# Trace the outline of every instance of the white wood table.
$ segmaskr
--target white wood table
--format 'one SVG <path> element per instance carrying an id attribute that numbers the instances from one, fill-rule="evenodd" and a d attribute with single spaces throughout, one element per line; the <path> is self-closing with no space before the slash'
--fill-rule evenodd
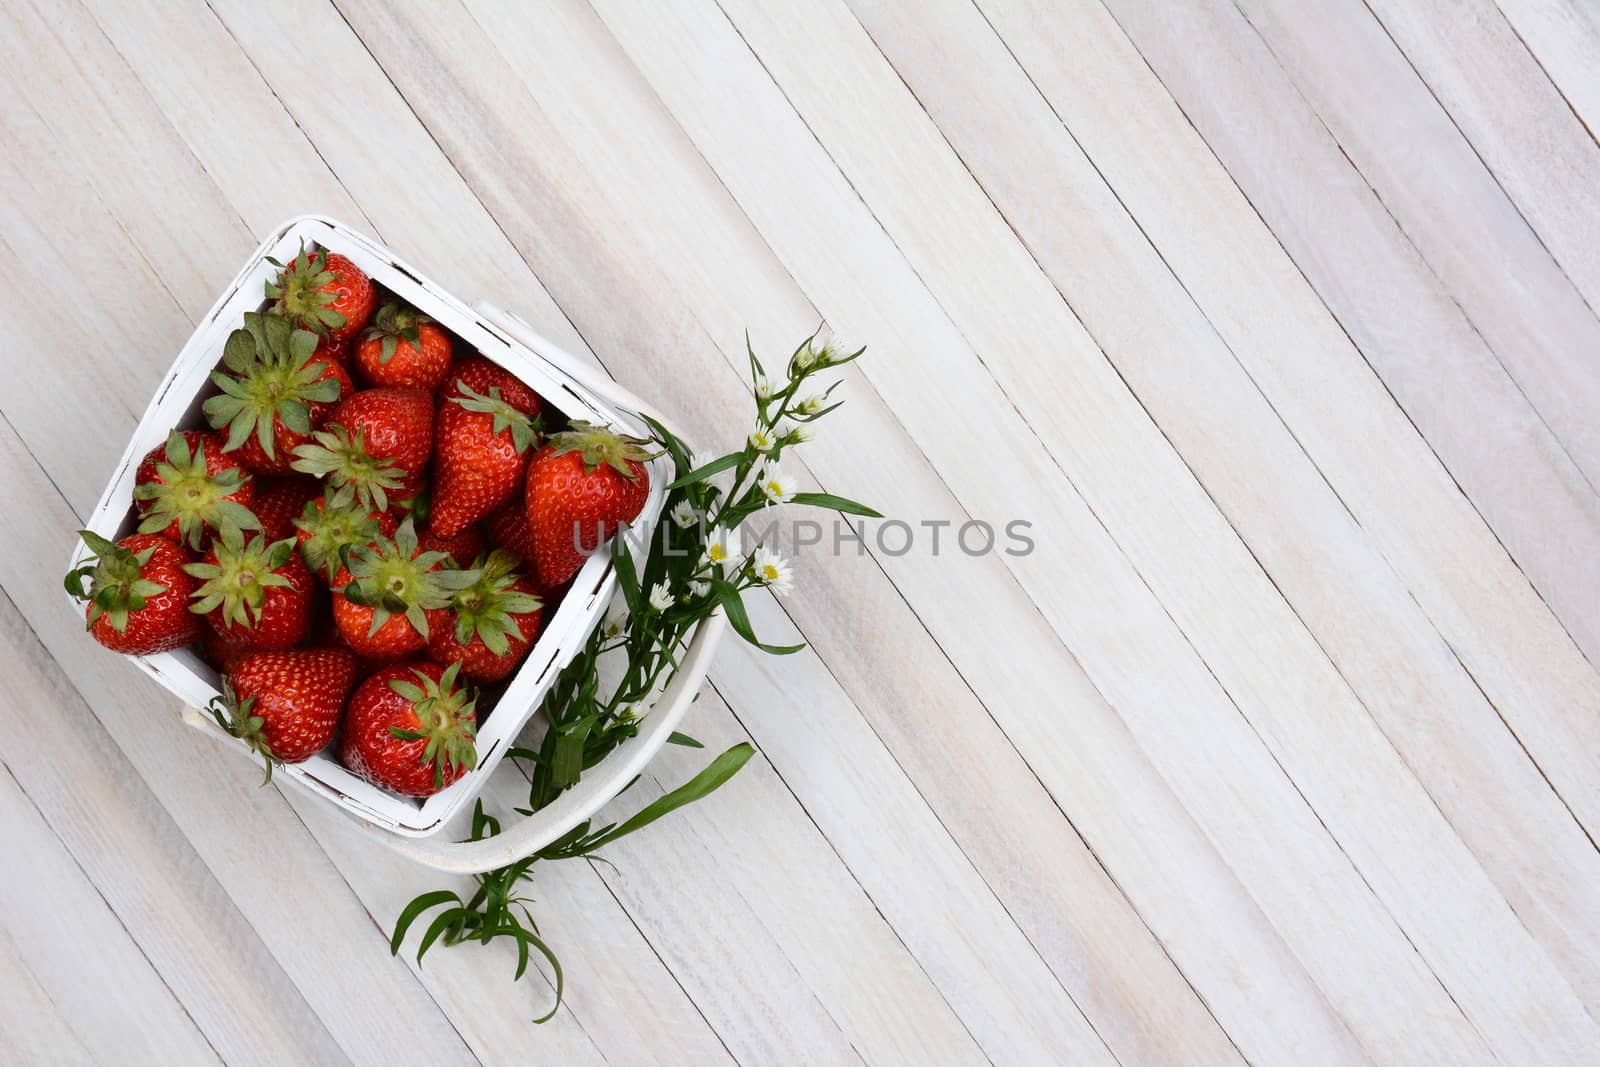
<path id="1" fill-rule="evenodd" d="M 1600 13 L 1584 0 L 908 0 L 391 4 L 375 0 L 14 0 L 0 13 L 0 762 L 0 1063 L 419 1063 L 1576 1064 L 1600 1061 L 1600 144 Z M 687 727 L 713 748 L 749 739 L 760 754 L 723 792 L 586 862 L 542 864 L 533 888 L 541 928 L 567 964 L 567 1005 L 541 1028 L 548 980 L 512 984 L 510 946 L 390 957 L 386 936 L 405 900 L 453 881 L 406 864 L 306 794 L 275 788 L 179 721 L 172 699 L 84 635 L 61 597 L 58 569 L 157 379 L 260 234 L 308 210 L 369 230 L 460 295 L 494 300 L 671 412 L 707 447 L 729 446 L 748 409 L 743 340 L 781 354 L 820 322 L 870 355 L 844 375 L 847 405 L 802 452 L 804 482 L 872 502 L 918 534 L 806 554 L 794 596 L 751 604 L 758 631 L 810 650 L 775 661 L 728 641 Z M 951 536 L 964 521 L 1031 521 L 1033 552 L 966 555 Z M 674 746 L 653 767 L 647 789 L 676 785 L 706 757 Z"/>

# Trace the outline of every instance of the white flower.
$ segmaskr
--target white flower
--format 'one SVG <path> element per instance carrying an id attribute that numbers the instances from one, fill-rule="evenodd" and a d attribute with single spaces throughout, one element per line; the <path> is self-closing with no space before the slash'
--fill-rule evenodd
<path id="1" fill-rule="evenodd" d="M 755 395 L 762 400 L 768 399 L 785 388 L 787 383 L 781 385 L 773 382 L 767 375 L 761 374 L 756 376 L 754 384 Z"/>
<path id="2" fill-rule="evenodd" d="M 697 599 L 705 596 L 709 594 L 711 590 L 711 586 L 710 582 L 703 580 L 693 580 L 688 583 L 688 595 L 690 599 Z"/>
<path id="3" fill-rule="evenodd" d="M 680 499 L 670 511 L 670 518 L 679 528 L 688 529 L 698 521 L 699 515 L 687 499 Z"/>
<path id="4" fill-rule="evenodd" d="M 748 436 L 748 444 L 758 452 L 769 452 L 777 443 L 777 439 L 769 432 L 758 428 Z"/>
<path id="5" fill-rule="evenodd" d="M 602 626 L 603 636 L 607 639 L 612 639 L 620 636 L 626 629 L 628 617 L 628 613 L 625 599 L 619 591 L 608 607 Z"/>
<path id="6" fill-rule="evenodd" d="M 615 713 L 615 720 L 620 724 L 632 723 L 638 719 L 640 710 L 638 703 L 627 703 Z"/>
<path id="7" fill-rule="evenodd" d="M 796 410 L 802 415 L 813 415 L 822 409 L 826 401 L 826 397 L 822 394 L 815 394 L 804 398 L 797 403 Z"/>
<path id="8" fill-rule="evenodd" d="M 792 590 L 793 574 L 791 566 L 779 553 L 760 545 L 755 551 L 753 561 L 753 570 L 755 579 L 762 584 L 768 586 L 779 595 L 786 595 Z"/>
<path id="9" fill-rule="evenodd" d="M 807 442 L 813 439 L 814 433 L 810 427 L 802 424 L 785 423 L 778 428 L 777 433 L 780 439 L 786 442 L 795 444 Z"/>
<path id="10" fill-rule="evenodd" d="M 710 532 L 700 560 L 702 567 L 712 563 L 720 568 L 726 574 L 736 570 L 741 560 L 740 536 L 738 530 L 719 527 Z"/>
<path id="11" fill-rule="evenodd" d="M 666 581 L 655 583 L 649 594 L 648 601 L 651 608 L 659 612 L 667 609 L 674 602 Z"/>
<path id="12" fill-rule="evenodd" d="M 792 499 L 798 488 L 797 478 L 783 471 L 775 462 L 769 461 L 762 466 L 758 483 L 762 491 L 771 503 L 782 503 Z"/>

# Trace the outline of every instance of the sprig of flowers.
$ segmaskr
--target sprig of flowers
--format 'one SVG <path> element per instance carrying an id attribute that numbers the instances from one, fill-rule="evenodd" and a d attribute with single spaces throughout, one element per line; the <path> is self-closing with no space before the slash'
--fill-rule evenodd
<path id="1" fill-rule="evenodd" d="M 757 418 L 741 449 L 715 458 L 692 454 L 683 442 L 654 420 L 642 416 L 675 466 L 675 480 L 668 485 L 664 516 L 637 560 L 624 530 L 611 547 L 620 595 L 572 662 L 559 674 L 542 707 L 548 726 L 537 750 L 512 746 L 506 754 L 529 778 L 529 802 L 517 811 L 525 816 L 542 809 L 638 730 L 639 711 L 671 679 L 686 641 L 701 622 L 720 610 L 740 637 L 765 652 L 789 655 L 805 646 L 764 644 L 756 637 L 743 602 L 744 593 L 761 588 L 786 596 L 795 585 L 792 563 L 765 543 L 745 547 L 740 525 L 774 505 L 795 504 L 878 518 L 875 510 L 834 494 L 798 491 L 798 480 L 781 466 L 782 452 L 811 438 L 810 424 L 840 406 L 830 399 L 839 381 L 797 399 L 811 376 L 859 359 L 864 348 L 844 355 L 812 334 L 790 356 L 782 380 L 770 376 L 746 339 Z M 525 974 L 533 951 L 551 966 L 557 1001 L 539 1023 L 555 1015 L 565 986 L 561 967 L 517 890 L 539 860 L 580 858 L 717 789 L 755 753 L 747 742 L 723 752 L 688 783 L 660 797 L 627 820 L 595 829 L 587 821 L 534 855 L 478 877 L 476 893 L 465 899 L 451 889 L 422 894 L 401 911 L 390 946 L 397 954 L 411 925 L 426 912 L 439 908 L 419 943 L 418 962 L 432 945 L 512 938 L 518 948 L 517 980 Z M 472 841 L 498 834 L 501 825 L 477 803 L 473 817 Z M 619 681 L 602 693 L 599 666 L 602 656 L 622 663 Z M 669 741 L 696 748 L 704 746 L 676 732 Z"/>

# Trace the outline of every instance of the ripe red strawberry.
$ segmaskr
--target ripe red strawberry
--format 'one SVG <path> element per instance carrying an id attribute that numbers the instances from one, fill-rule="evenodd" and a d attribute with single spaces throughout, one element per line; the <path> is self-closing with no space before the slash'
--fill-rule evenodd
<path id="1" fill-rule="evenodd" d="M 302 513 L 307 502 L 319 498 L 324 490 L 322 485 L 316 478 L 295 474 L 283 477 L 259 479 L 253 510 L 261 523 L 263 536 L 269 543 L 293 536 L 296 532 L 295 521 Z"/>
<path id="2" fill-rule="evenodd" d="M 253 650 L 230 637 L 225 637 L 210 626 L 203 626 L 204 632 L 199 642 L 198 649 L 201 658 L 221 674 L 226 675 L 246 656 L 253 654 Z"/>
<path id="3" fill-rule="evenodd" d="M 514 499 L 495 512 L 484 522 L 492 544 L 511 551 L 527 562 L 526 566 L 531 570 L 533 566 L 533 544 L 531 532 L 528 526 L 527 512 L 522 499 Z"/>
<path id="4" fill-rule="evenodd" d="M 493 369 L 487 373 L 474 368 L 468 375 L 456 375 L 441 393 L 435 420 L 431 528 L 445 538 L 484 518 L 515 495 L 524 477 L 527 453 L 537 440 L 539 398 L 509 374 L 484 360 L 471 361 Z M 474 379 L 488 382 L 481 390 L 471 383 Z"/>
<path id="5" fill-rule="evenodd" d="M 449 555 L 455 567 L 465 569 L 488 550 L 488 543 L 483 530 L 477 524 L 467 527 L 451 538 L 440 537 L 431 527 L 420 532 L 418 538 L 420 547 L 425 551 L 438 551 Z"/>
<path id="6" fill-rule="evenodd" d="M 220 431 L 226 428 L 224 450 L 250 470 L 265 474 L 288 474 L 295 447 L 308 441 L 311 434 L 332 412 L 337 401 L 354 390 L 344 367 L 327 356 L 316 358 L 317 335 L 293 328 L 287 318 L 245 312 L 244 327 L 231 333 L 223 351 L 223 368 L 210 376 L 222 393 L 205 401 L 203 409 L 211 427 Z"/>
<path id="7" fill-rule="evenodd" d="M 376 292 L 369 277 L 346 256 L 319 250 L 307 254 L 302 245 L 300 253 L 286 265 L 269 259 L 281 272 L 266 285 L 266 297 L 273 301 L 272 311 L 287 318 L 303 329 L 338 340 L 349 340 L 366 325 L 376 303 Z"/>
<path id="8" fill-rule="evenodd" d="M 183 569 L 191 557 L 181 546 L 157 534 L 135 534 L 115 544 L 89 531 L 80 531 L 80 537 L 100 562 L 82 567 L 66 575 L 65 588 L 77 599 L 87 599 L 86 628 L 97 641 L 113 651 L 131 655 L 151 655 L 174 650 L 195 641 L 203 631 L 198 618 L 187 609 L 194 582 Z M 87 591 L 83 587 L 83 578 L 90 578 Z"/>
<path id="9" fill-rule="evenodd" d="M 340 745 L 340 759 L 352 772 L 377 785 L 406 796 L 425 797 L 437 793 L 477 766 L 475 692 L 457 684 L 458 667 L 441 668 L 434 663 L 424 661 L 382 667 L 363 682 L 350 699 Z"/>
<path id="10" fill-rule="evenodd" d="M 449 334 L 430 318 L 413 308 L 390 302 L 379 309 L 371 324 L 362 334 L 355 351 L 356 363 L 367 380 L 378 386 L 414 387 L 432 391 L 444 378 L 451 362 L 452 344 Z"/>
<path id="11" fill-rule="evenodd" d="M 270 543 L 258 534 L 245 543 L 241 537 L 221 537 L 213 541 L 202 562 L 185 565 L 185 571 L 201 582 L 192 595 L 195 601 L 190 610 L 204 615 L 222 637 L 255 650 L 287 649 L 303 641 L 309 627 L 314 580 L 296 552 L 292 537 Z"/>
<path id="12" fill-rule="evenodd" d="M 463 385 L 479 393 L 486 393 L 492 388 L 500 389 L 502 397 L 514 408 L 531 416 L 539 414 L 542 403 L 538 393 L 502 367 L 483 357 L 474 356 L 454 362 L 435 394 L 441 402 L 451 396 L 466 395 L 461 389 Z"/>
<path id="13" fill-rule="evenodd" d="M 631 522 L 641 511 L 648 495 L 648 474 L 642 463 L 654 455 L 646 450 L 649 441 L 619 435 L 587 423 L 575 422 L 568 431 L 556 435 L 531 458 L 526 482 L 525 501 L 535 575 L 543 588 L 555 588 L 570 579 L 582 566 L 586 558 L 613 536 L 621 523 Z"/>
<path id="14" fill-rule="evenodd" d="M 298 448 L 293 469 L 326 478 L 337 488 L 350 487 L 359 503 L 387 511 L 390 497 L 400 501 L 414 496 L 423 485 L 432 448 L 433 405 L 431 396 L 423 390 L 408 388 L 376 388 L 354 392 L 328 417 L 328 428 L 315 434 L 315 442 Z"/>
<path id="15" fill-rule="evenodd" d="M 317 346 L 312 356 L 313 360 L 323 360 L 335 362 L 348 372 L 352 356 L 350 344 L 346 340 L 330 337 L 319 337 Z"/>
<path id="16" fill-rule="evenodd" d="M 332 741 L 348 696 L 357 676 L 356 656 L 341 648 L 255 652 L 242 658 L 224 680 L 223 696 L 214 699 L 209 709 L 225 731 L 244 741 L 265 761 L 267 783 L 275 766 L 305 761 Z"/>
<path id="17" fill-rule="evenodd" d="M 137 469 L 133 500 L 142 517 L 138 532 L 159 533 L 196 551 L 203 549 L 213 531 L 228 529 L 235 531 L 259 530 L 262 525 L 250 509 L 256 491 L 250 476 L 238 462 L 223 453 L 221 438 L 203 431 L 172 431 L 164 445 L 149 452 Z"/>
<path id="18" fill-rule="evenodd" d="M 447 608 L 435 614 L 428 644 L 428 657 L 443 665 L 459 664 L 461 676 L 480 685 L 508 677 L 532 647 L 540 628 L 542 603 L 532 582 L 517 573 L 518 558 L 507 551 L 497 550 L 483 563 L 478 579 L 455 594 Z"/>
<path id="19" fill-rule="evenodd" d="M 397 520 L 388 512 L 361 508 L 354 503 L 348 491 L 328 488 L 323 497 L 306 502 L 301 516 L 295 522 L 297 540 L 302 558 L 315 575 L 330 584 L 345 563 L 348 551 L 356 546 L 370 543 L 378 537 L 393 537 L 397 529 Z"/>
<path id="20" fill-rule="evenodd" d="M 443 569 L 448 559 L 443 553 L 421 551 L 410 519 L 400 525 L 393 539 L 382 537 L 349 550 L 349 564 L 339 570 L 332 581 L 334 618 L 342 639 L 355 653 L 370 660 L 392 660 L 424 649 L 430 633 L 427 613 L 446 607 L 453 593 L 476 579 L 478 572 Z"/>

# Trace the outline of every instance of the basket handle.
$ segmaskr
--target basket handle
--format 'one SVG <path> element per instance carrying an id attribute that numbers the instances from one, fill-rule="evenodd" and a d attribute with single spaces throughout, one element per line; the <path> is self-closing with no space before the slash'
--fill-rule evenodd
<path id="1" fill-rule="evenodd" d="M 618 406 L 650 417 L 682 440 L 688 440 L 677 425 L 658 409 L 600 371 L 586 364 L 540 334 L 521 317 L 488 301 L 478 301 L 474 310 L 485 319 L 522 344 L 536 351 L 540 356 L 589 392 Z"/>
<path id="2" fill-rule="evenodd" d="M 478 841 L 446 841 L 442 834 L 408 839 L 362 821 L 358 825 L 395 851 L 419 864 L 450 874 L 478 874 L 516 862 L 552 842 L 592 816 L 643 771 L 684 715 L 700 688 L 727 624 L 720 610 L 700 623 L 680 661 L 680 666 L 650 712 L 641 719 L 641 732 L 616 752 L 624 758 L 613 768 L 609 758 L 589 773 L 602 777 L 586 778 L 537 812 L 506 825 L 500 834 Z"/>

